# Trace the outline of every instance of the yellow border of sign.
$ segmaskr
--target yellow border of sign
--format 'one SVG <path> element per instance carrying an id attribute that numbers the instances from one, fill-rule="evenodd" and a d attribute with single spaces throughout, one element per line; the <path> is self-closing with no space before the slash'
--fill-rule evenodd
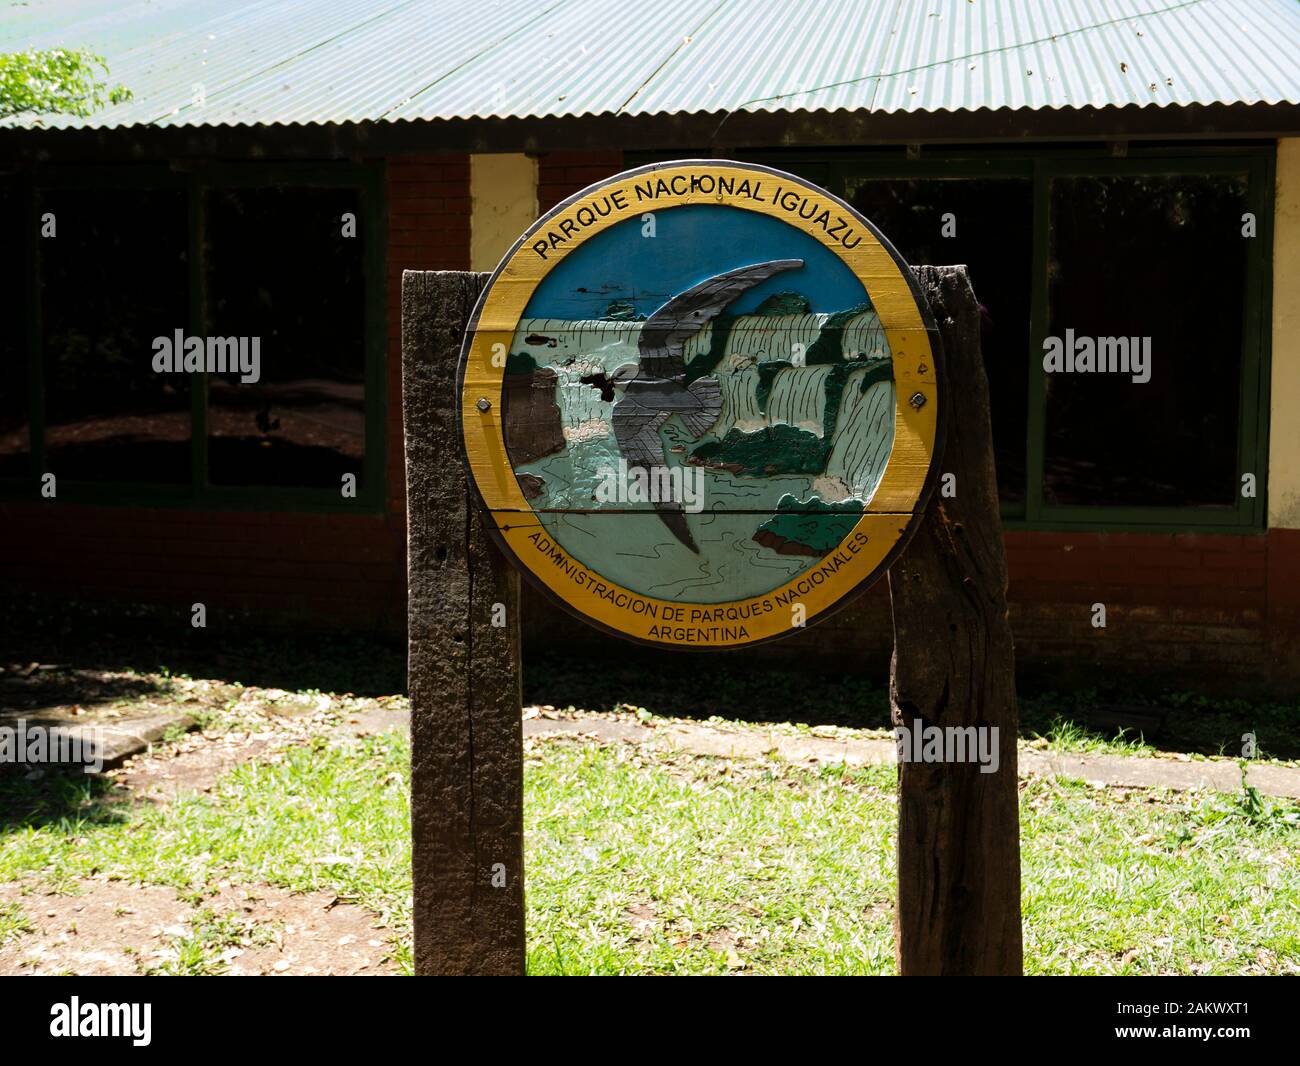
<path id="1" fill-rule="evenodd" d="M 460 412 L 463 442 L 472 478 L 504 544 L 517 561 L 557 598 L 603 628 L 652 644 L 682 647 L 735 647 L 781 636 L 794 628 L 789 603 L 802 603 L 808 624 L 836 607 L 891 557 L 927 494 L 939 430 L 938 354 L 909 273 L 870 225 L 842 201 L 794 176 L 760 167 L 719 161 L 693 161 L 632 170 L 582 191 L 536 223 L 501 263 L 482 296 L 462 354 Z M 838 255 L 867 289 L 888 339 L 894 363 L 896 410 L 894 445 L 878 490 L 857 524 L 834 552 L 785 584 L 761 596 L 718 604 L 685 604 L 646 596 L 618 585 L 573 558 L 547 536 L 521 490 L 508 459 L 501 415 L 504 365 L 493 366 L 493 345 L 504 342 L 507 352 L 534 289 L 557 263 L 588 239 L 615 224 L 650 211 L 711 202 L 774 216 L 803 230 Z M 691 187 L 692 177 L 737 178 L 778 184 L 816 206 L 808 220 L 768 200 L 730 198 Z M 850 250 L 813 223 L 823 209 L 850 220 L 863 239 Z M 684 175 L 687 190 L 656 197 L 652 203 L 637 200 L 635 186 L 651 178 Z M 537 233 L 581 233 L 550 250 L 544 261 L 529 242 Z M 606 206 L 617 191 L 629 207 L 597 216 L 595 204 Z M 717 635 L 701 643 L 698 631 L 715 627 Z M 491 401 L 486 412 L 478 408 L 480 397 Z"/>

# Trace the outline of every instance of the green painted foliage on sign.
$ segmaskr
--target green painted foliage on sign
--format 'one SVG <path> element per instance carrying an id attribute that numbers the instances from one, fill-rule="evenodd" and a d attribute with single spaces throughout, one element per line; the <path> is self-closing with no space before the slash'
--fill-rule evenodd
<path id="1" fill-rule="evenodd" d="M 777 424 L 755 432 L 746 432 L 733 428 L 721 440 L 707 442 L 692 450 L 689 461 L 693 464 L 729 469 L 742 476 L 817 475 L 824 469 L 826 449 L 822 438 L 811 432 L 783 424 Z"/>
<path id="2" fill-rule="evenodd" d="M 805 315 L 811 313 L 811 306 L 809 300 L 804 295 L 797 292 L 787 290 L 773 294 L 764 299 L 753 313 L 763 316 L 776 316 Z"/>
<path id="3" fill-rule="evenodd" d="M 777 550 L 790 554 L 807 554 L 821 557 L 835 548 L 852 530 L 863 510 L 863 504 L 858 500 L 849 500 L 837 503 L 825 503 L 816 495 L 804 503 L 788 493 L 778 501 L 777 513 L 759 527 L 755 539 L 779 546 Z"/>

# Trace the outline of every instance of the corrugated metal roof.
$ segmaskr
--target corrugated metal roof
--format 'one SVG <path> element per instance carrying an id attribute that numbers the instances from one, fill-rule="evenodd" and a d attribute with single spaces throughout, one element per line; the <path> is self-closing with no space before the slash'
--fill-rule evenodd
<path id="1" fill-rule="evenodd" d="M 85 46 L 107 57 L 111 83 L 127 85 L 134 99 L 88 117 L 24 116 L 8 124 L 78 127 L 299 123 L 777 111 L 923 112 L 974 109 L 1300 102 L 1300 1 L 1287 0 L 636 0 L 231 0 L 57 0 L 6 8 L 0 50 Z"/>

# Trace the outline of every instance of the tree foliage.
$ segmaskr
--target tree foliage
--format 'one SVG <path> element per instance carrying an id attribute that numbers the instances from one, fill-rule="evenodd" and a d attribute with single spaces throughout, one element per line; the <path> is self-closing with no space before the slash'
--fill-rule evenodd
<path id="1" fill-rule="evenodd" d="M 0 54 L 0 117 L 29 113 L 40 114 L 59 113 L 85 117 L 107 104 L 115 104 L 131 99 L 132 92 L 123 85 L 109 86 L 103 77 L 109 74 L 104 58 L 86 49 L 58 49 Z"/>

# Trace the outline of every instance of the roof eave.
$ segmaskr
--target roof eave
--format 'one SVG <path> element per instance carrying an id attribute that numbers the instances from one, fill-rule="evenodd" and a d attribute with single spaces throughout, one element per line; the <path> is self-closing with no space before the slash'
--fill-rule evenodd
<path id="1" fill-rule="evenodd" d="M 1300 105 L 1287 102 L 1186 105 L 892 112 L 836 111 L 759 111 L 638 115 L 607 114 L 557 117 L 468 118 L 375 122 L 56 129 L 0 128 L 0 151 L 14 159 L 35 162 L 63 159 L 262 158 L 340 158 L 426 152 L 537 152 L 559 150 L 710 150 L 714 155 L 747 148 L 873 147 L 904 144 L 960 144 L 1057 141 L 1096 142 L 1136 140 L 1269 139 L 1300 135 Z"/>

